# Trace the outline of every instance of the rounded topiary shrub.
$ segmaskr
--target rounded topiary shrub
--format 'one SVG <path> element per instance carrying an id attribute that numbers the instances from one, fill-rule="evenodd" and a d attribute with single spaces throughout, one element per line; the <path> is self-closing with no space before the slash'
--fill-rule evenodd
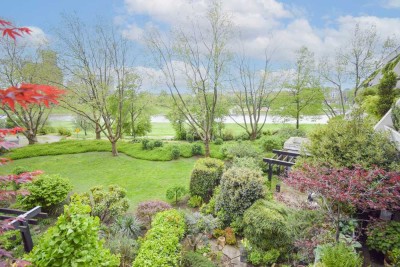
<path id="1" fill-rule="evenodd" d="M 287 213 L 285 207 L 278 203 L 260 199 L 254 203 L 251 207 L 244 212 L 243 220 L 244 232 L 244 236 L 248 239 L 252 246 L 265 251 L 276 248 L 283 248 L 288 245 L 290 239 L 288 235 L 289 231 L 289 227 L 287 221 Z"/>
<path id="2" fill-rule="evenodd" d="M 221 178 L 221 191 L 216 200 L 216 211 L 221 215 L 220 218 L 224 223 L 230 223 L 236 218 L 242 216 L 246 209 L 247 209 L 257 200 L 265 196 L 264 179 L 261 172 L 256 170 L 252 170 L 247 168 L 241 168 L 233 167 L 226 171 Z"/>
<path id="3" fill-rule="evenodd" d="M 200 196 L 203 200 L 207 202 L 211 198 L 213 190 L 219 183 L 222 175 L 224 166 L 224 162 L 220 160 L 211 158 L 204 158 L 198 160 L 195 165 L 191 175 L 190 184 L 190 192 L 191 196 Z"/>
<path id="4" fill-rule="evenodd" d="M 192 146 L 192 155 L 194 156 L 198 155 L 202 155 L 203 153 L 203 146 L 199 143 L 194 143 Z"/>
<path id="5" fill-rule="evenodd" d="M 214 142 L 215 145 L 222 145 L 223 143 L 223 139 L 221 138 L 216 138 Z"/>
<path id="6" fill-rule="evenodd" d="M 171 150 L 171 158 L 174 159 L 178 159 L 180 156 L 180 148 L 177 146 L 173 146 Z"/>
<path id="7" fill-rule="evenodd" d="M 44 211 L 50 211 L 56 206 L 63 202 L 67 197 L 68 193 L 72 190 L 72 185 L 70 181 L 57 175 L 40 175 L 31 182 L 23 185 L 23 189 L 26 189 L 30 194 L 23 196 L 18 196 L 17 200 L 19 205 L 26 209 L 30 209 L 36 206 L 41 206 Z"/>

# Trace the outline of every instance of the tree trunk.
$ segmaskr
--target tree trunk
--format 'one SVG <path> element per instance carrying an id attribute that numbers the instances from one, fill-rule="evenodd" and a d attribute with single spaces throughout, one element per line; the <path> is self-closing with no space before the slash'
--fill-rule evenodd
<path id="1" fill-rule="evenodd" d="M 299 129 L 299 121 L 300 117 L 298 112 L 296 115 L 296 129 Z"/>
<path id="2" fill-rule="evenodd" d="M 117 143 L 118 142 L 115 141 L 111 142 L 112 148 L 112 155 L 114 156 L 118 156 Z"/>
<path id="3" fill-rule="evenodd" d="M 101 138 L 101 130 L 99 125 L 97 123 L 96 126 L 95 130 L 96 136 L 96 140 L 100 140 Z"/>
<path id="4" fill-rule="evenodd" d="M 257 131 L 252 131 L 252 133 L 250 135 L 250 140 L 256 140 L 257 136 Z"/>
<path id="5" fill-rule="evenodd" d="M 210 142 L 209 138 L 207 138 L 204 140 L 205 148 L 205 157 L 210 157 L 210 153 L 209 140 Z"/>
<path id="6" fill-rule="evenodd" d="M 30 145 L 34 144 L 38 142 L 37 139 L 36 135 L 32 133 L 28 133 L 25 135 L 28 140 L 29 144 Z"/>

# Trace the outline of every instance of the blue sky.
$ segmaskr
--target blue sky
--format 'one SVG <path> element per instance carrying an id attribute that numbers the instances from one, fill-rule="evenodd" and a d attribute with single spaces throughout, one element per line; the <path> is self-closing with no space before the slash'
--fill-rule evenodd
<path id="1" fill-rule="evenodd" d="M 249 0 L 222 0 L 224 9 L 232 14 L 236 31 L 241 33 L 242 39 L 242 46 L 255 58 L 263 53 L 265 47 L 271 47 L 277 48 L 276 56 L 283 61 L 293 58 L 294 51 L 303 45 L 311 48 L 317 56 L 322 56 L 346 45 L 352 29 L 356 23 L 375 25 L 383 40 L 388 36 L 400 38 L 400 0 Z M 78 16 L 88 24 L 95 23 L 97 17 L 118 25 L 125 36 L 135 42 L 139 43 L 149 27 L 157 27 L 161 29 L 185 25 L 187 19 L 195 17 L 205 11 L 207 0 L 69 0 L 11 0 L 3 1 L 1 17 L 12 20 L 18 25 L 35 27 L 35 31 L 41 34 L 51 36 L 52 29 L 59 27 L 61 21 L 60 14 L 76 12 Z"/>

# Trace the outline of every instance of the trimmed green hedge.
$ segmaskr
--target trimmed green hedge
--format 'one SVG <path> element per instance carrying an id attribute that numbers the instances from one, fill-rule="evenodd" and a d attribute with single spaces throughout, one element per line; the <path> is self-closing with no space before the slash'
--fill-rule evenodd
<path id="1" fill-rule="evenodd" d="M 183 237 L 185 230 L 185 220 L 183 215 L 176 210 L 172 209 L 158 213 L 152 222 L 152 228 L 147 233 L 140 247 L 139 252 L 133 264 L 133 267 L 152 267 L 156 266 L 161 267 L 170 267 L 179 266 L 181 258 L 181 246 L 180 241 Z"/>
<path id="2" fill-rule="evenodd" d="M 191 196 L 200 196 L 204 201 L 208 201 L 211 198 L 214 188 L 218 185 L 222 175 L 224 166 L 224 162 L 220 160 L 216 159 L 208 158 L 204 158 L 198 160 L 195 165 L 191 175 L 190 186 L 190 192 Z"/>

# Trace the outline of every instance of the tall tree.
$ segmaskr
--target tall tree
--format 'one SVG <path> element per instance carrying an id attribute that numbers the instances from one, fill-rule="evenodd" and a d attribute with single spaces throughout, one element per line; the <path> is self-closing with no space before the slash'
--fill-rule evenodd
<path id="1" fill-rule="evenodd" d="M 243 56 L 239 61 L 237 68 L 239 76 L 239 81 L 233 84 L 232 88 L 235 98 L 234 102 L 244 120 L 244 125 L 234 120 L 236 124 L 237 124 L 245 130 L 249 136 L 251 140 L 254 140 L 261 132 L 265 124 L 270 107 L 273 102 L 282 90 L 281 86 L 277 83 L 277 79 L 273 77 L 269 70 L 269 64 L 270 60 L 267 54 L 265 56 L 264 68 L 261 70 L 257 70 L 255 66 L 251 66 L 250 60 Z"/>
<path id="2" fill-rule="evenodd" d="M 0 58 L 0 82 L 1 86 L 6 87 L 10 86 L 17 87 L 23 83 L 40 84 L 46 83 L 52 85 L 61 83 L 63 79 L 63 75 L 61 70 L 57 64 L 57 54 L 53 51 L 47 50 L 21 44 L 12 40 L 2 39 L 0 43 L 1 54 Z M 2 106 L 1 109 L 14 124 L 25 129 L 22 133 L 28 140 L 29 144 L 33 144 L 37 142 L 37 133 L 46 123 L 50 110 L 42 104 L 30 105 L 26 108 L 17 106 L 14 110 L 7 106 Z"/>
<path id="3" fill-rule="evenodd" d="M 64 27 L 57 33 L 60 40 L 61 55 L 63 60 L 63 67 L 70 80 L 66 86 L 69 92 L 69 98 L 63 101 L 63 105 L 70 110 L 92 121 L 102 132 L 110 142 L 112 146 L 112 155 L 118 156 L 117 141 L 121 138 L 123 130 L 122 127 L 127 114 L 123 112 L 126 99 L 126 94 L 132 80 L 129 77 L 135 72 L 128 61 L 131 57 L 130 53 L 130 48 L 127 40 L 117 33 L 115 28 L 104 24 L 100 24 L 90 27 L 86 25 L 76 17 L 64 17 Z"/>
<path id="4" fill-rule="evenodd" d="M 149 46 L 158 64 L 164 75 L 166 84 L 177 107 L 185 117 L 186 120 L 195 131 L 205 144 L 205 157 L 210 156 L 210 151 L 209 144 L 212 138 L 213 128 L 219 98 L 221 94 L 223 81 L 223 76 L 230 58 L 228 50 L 227 43 L 231 36 L 231 22 L 228 16 L 222 12 L 221 2 L 213 2 L 208 10 L 206 17 L 206 23 L 203 23 L 204 27 L 200 27 L 200 22 L 193 23 L 191 27 L 182 28 L 178 30 L 171 36 L 174 41 L 167 41 L 163 39 L 160 33 L 155 32 L 149 36 L 148 41 Z M 183 77 L 184 81 L 184 85 L 179 83 L 178 77 Z"/>
<path id="5" fill-rule="evenodd" d="M 300 121 L 301 116 L 317 114 L 321 109 L 323 98 L 319 83 L 315 74 L 315 69 L 314 54 L 305 47 L 303 47 L 297 51 L 297 57 L 295 66 L 288 83 L 284 85 L 285 88 L 279 97 L 278 105 L 276 105 L 276 113 L 282 116 L 296 119 L 296 129 L 299 129 Z"/>

